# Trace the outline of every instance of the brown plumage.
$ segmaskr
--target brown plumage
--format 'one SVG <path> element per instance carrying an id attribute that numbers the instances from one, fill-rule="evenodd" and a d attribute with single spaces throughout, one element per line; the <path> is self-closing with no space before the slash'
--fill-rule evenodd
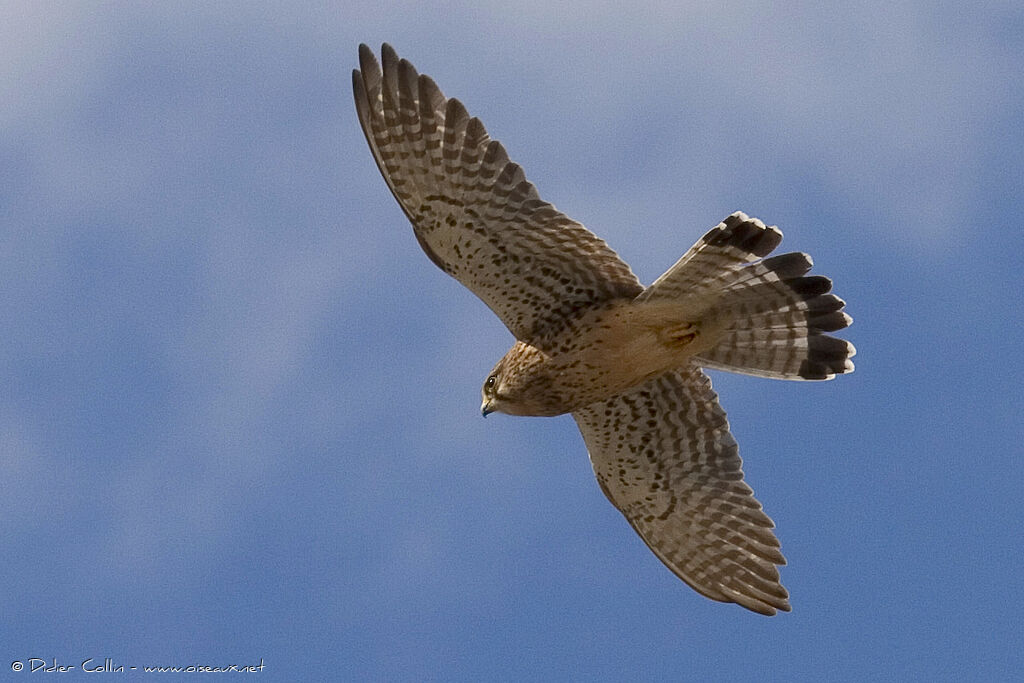
<path id="1" fill-rule="evenodd" d="M 662 562 L 701 594 L 766 614 L 791 609 L 776 566 L 785 563 L 770 521 L 742 478 L 741 461 L 727 421 L 702 366 L 783 379 L 827 379 L 853 370 L 851 343 L 825 335 L 851 323 L 827 278 L 807 275 L 812 260 L 799 252 L 766 258 L 782 240 L 781 231 L 737 211 L 711 230 L 653 285 L 644 288 L 626 264 L 602 240 L 540 198 L 521 170 L 456 99 L 446 99 L 431 79 L 383 45 L 382 67 L 364 44 L 353 82 L 357 113 L 374 158 L 430 260 L 482 298 L 518 340 L 488 375 L 482 390 L 482 411 L 536 416 L 572 413 L 584 437 L 600 487 Z"/>

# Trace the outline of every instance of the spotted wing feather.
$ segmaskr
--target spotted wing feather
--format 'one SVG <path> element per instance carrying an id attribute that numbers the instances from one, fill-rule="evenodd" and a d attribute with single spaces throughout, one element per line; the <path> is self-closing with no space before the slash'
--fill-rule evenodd
<path id="1" fill-rule="evenodd" d="M 366 45 L 360 46 L 360 68 L 352 73 L 357 114 L 369 145 L 386 182 L 413 225 L 418 242 L 433 262 L 478 295 L 519 339 L 543 348 L 546 337 L 557 334 L 565 317 L 606 300 L 634 296 L 644 290 L 631 270 L 601 239 L 541 199 L 518 165 L 510 161 L 502 145 L 489 137 L 480 119 L 472 118 L 458 99 L 447 99 L 429 77 L 419 74 L 407 60 L 400 60 L 389 45 L 382 46 L 382 67 Z"/>
<path id="2" fill-rule="evenodd" d="M 727 418 L 707 377 L 696 364 L 658 377 L 628 391 L 573 413 L 585 440 L 600 487 L 660 560 L 694 589 L 713 600 L 737 603 L 748 609 L 767 615 L 790 610 L 787 591 L 780 585 L 777 565 L 785 564 L 771 521 L 744 481 L 738 447 L 729 430 Z"/>

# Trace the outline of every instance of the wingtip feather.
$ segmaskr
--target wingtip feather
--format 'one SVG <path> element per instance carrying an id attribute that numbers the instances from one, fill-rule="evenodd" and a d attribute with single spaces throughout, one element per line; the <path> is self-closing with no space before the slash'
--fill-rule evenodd
<path id="1" fill-rule="evenodd" d="M 366 44 L 360 44 L 359 49 L 359 58 L 360 68 L 364 79 L 372 79 L 379 80 L 381 73 L 381 69 L 380 64 L 373 52 Z"/>

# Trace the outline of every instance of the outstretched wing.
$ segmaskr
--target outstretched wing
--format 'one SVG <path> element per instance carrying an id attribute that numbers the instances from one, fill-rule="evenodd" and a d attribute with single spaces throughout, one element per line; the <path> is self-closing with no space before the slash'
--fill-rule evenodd
<path id="1" fill-rule="evenodd" d="M 458 99 L 446 99 L 430 77 L 419 75 L 409 61 L 399 59 L 390 45 L 382 46 L 383 71 L 368 46 L 360 45 L 360 69 L 353 72 L 355 103 L 361 126 L 384 178 L 412 224 L 419 243 L 433 262 L 479 296 L 499 317 L 518 339 L 544 348 L 544 338 L 558 331 L 566 317 L 608 299 L 636 296 L 644 289 L 629 268 L 604 241 L 541 199 L 518 165 L 510 161 L 501 143 L 490 139 L 481 121 L 470 117 Z"/>
<path id="2" fill-rule="evenodd" d="M 657 377 L 628 391 L 573 413 L 589 450 L 592 464 L 602 490 L 664 564 L 699 593 L 718 601 L 735 602 L 751 610 L 768 615 L 790 610 L 787 591 L 781 586 L 776 565 L 785 564 L 772 523 L 742 479 L 741 460 L 725 414 L 707 376 L 695 365 Z"/>

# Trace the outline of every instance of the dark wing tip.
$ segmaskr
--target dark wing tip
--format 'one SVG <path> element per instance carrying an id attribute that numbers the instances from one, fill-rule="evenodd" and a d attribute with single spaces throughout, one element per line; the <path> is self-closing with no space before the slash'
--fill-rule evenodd
<path id="1" fill-rule="evenodd" d="M 368 97 L 365 88 L 361 72 L 357 69 L 353 69 L 352 74 L 352 81 L 353 93 L 358 116 L 361 125 L 365 132 L 368 119 Z"/>
<path id="2" fill-rule="evenodd" d="M 440 95 L 441 91 L 439 87 L 431 77 L 425 74 L 420 74 L 418 78 L 420 91 L 422 92 L 426 91 L 431 93 L 435 92 Z"/>
<path id="3" fill-rule="evenodd" d="M 418 80 L 419 74 L 411 62 L 406 59 L 400 59 L 398 63 L 399 77 L 400 81 L 409 88 L 410 93 L 414 93 L 418 92 Z"/>
<path id="4" fill-rule="evenodd" d="M 483 145 L 488 141 L 488 134 L 484 125 L 477 117 L 471 117 L 467 123 L 465 147 L 472 149 L 477 149 Z"/>
<path id="5" fill-rule="evenodd" d="M 360 67 L 365 77 L 371 77 L 376 74 L 380 74 L 380 65 L 372 50 L 365 44 L 360 44 L 359 49 L 359 57 Z"/>
<path id="6" fill-rule="evenodd" d="M 387 43 L 383 43 L 381 49 L 381 62 L 386 73 L 394 69 L 396 64 L 400 61 L 396 52 L 392 46 Z"/>
<path id="7" fill-rule="evenodd" d="M 445 117 L 446 127 L 455 128 L 460 126 L 467 122 L 470 117 L 467 110 L 461 101 L 457 98 L 452 97 L 447 101 Z"/>

